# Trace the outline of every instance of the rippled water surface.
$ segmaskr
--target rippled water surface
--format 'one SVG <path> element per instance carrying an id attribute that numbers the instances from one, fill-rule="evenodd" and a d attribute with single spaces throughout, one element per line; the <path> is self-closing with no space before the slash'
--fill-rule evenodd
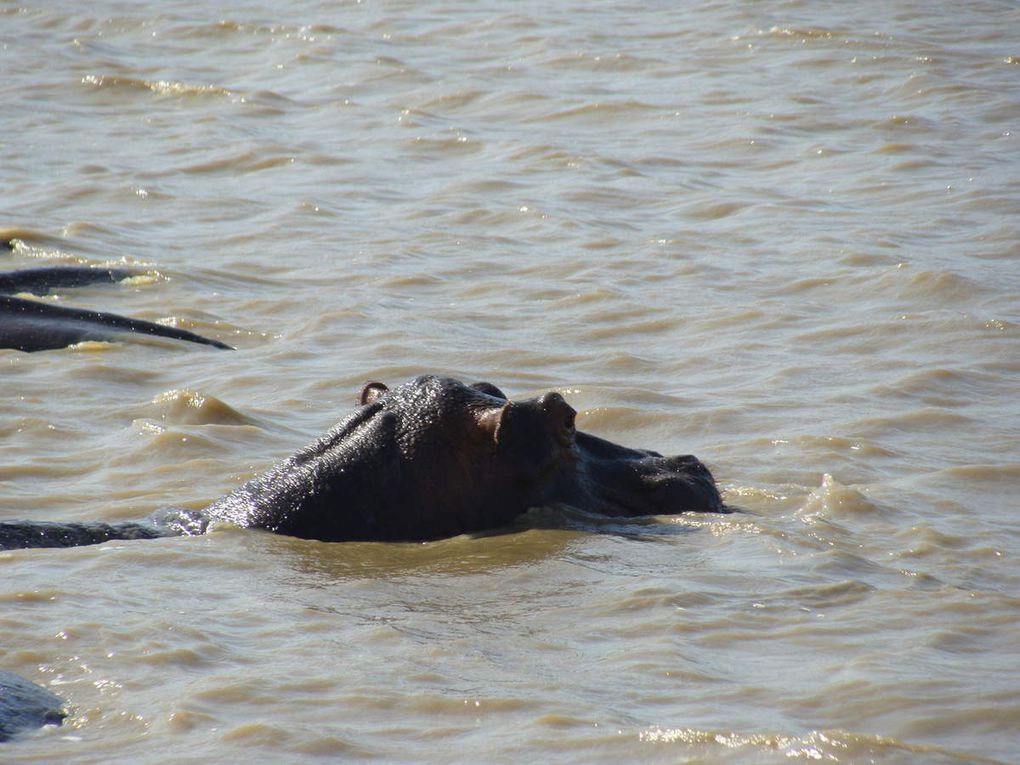
<path id="1" fill-rule="evenodd" d="M 31 355 L 0 350 L 0 518 L 135 520 L 168 503 L 199 507 L 318 435 L 350 409 L 362 381 L 436 372 L 493 381 L 515 396 L 557 389 L 579 410 L 579 427 L 629 445 L 701 456 L 742 514 L 605 521 L 545 507 L 511 533 L 417 545 L 325 544 L 228 529 L 197 537 L 0 553 L 0 666 L 49 687 L 69 702 L 69 720 L 2 747 L 3 762 L 304 762 L 367 759 L 409 762 L 1016 762 L 1020 731 L 1020 457 L 1020 8 L 1012 2 L 517 3 L 399 2 L 54 3 L 0 3 L 0 239 L 0 270 L 70 263 L 138 266 L 148 278 L 60 292 L 44 299 L 173 323 L 238 346 L 235 353 L 163 343 L 92 345 Z"/>

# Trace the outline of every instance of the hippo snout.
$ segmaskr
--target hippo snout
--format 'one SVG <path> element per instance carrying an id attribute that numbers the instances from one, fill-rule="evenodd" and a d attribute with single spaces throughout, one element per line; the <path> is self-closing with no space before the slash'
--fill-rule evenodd
<path id="1" fill-rule="evenodd" d="M 700 460 L 691 455 L 682 455 L 663 459 L 658 471 L 654 467 L 647 478 L 654 495 L 652 504 L 658 507 L 656 514 L 665 514 L 695 510 L 721 512 L 725 510 L 711 471 Z"/>
<path id="2" fill-rule="evenodd" d="M 666 457 L 654 452 L 628 449 L 589 436 L 579 440 L 589 495 L 598 512 L 608 515 L 638 516 L 643 515 L 663 515 L 687 512 L 726 512 L 711 472 L 700 460 L 690 454 Z"/>

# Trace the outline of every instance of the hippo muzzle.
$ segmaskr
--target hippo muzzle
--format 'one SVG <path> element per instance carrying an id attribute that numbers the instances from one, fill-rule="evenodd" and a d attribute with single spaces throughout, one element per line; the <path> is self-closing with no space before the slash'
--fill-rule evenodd
<path id="1" fill-rule="evenodd" d="M 527 442 L 533 445 L 543 441 L 543 428 L 549 434 L 544 440 L 550 443 L 553 454 L 549 461 L 555 466 L 555 475 L 541 500 L 542 504 L 565 503 L 587 511 L 612 516 L 660 515 L 696 511 L 725 512 L 713 475 L 702 462 L 692 455 L 666 457 L 654 451 L 628 448 L 574 429 L 576 412 L 558 393 L 552 392 L 540 397 L 505 405 L 521 419 L 520 410 L 528 409 L 537 423 L 525 430 Z M 528 451 L 528 444 L 523 442 L 516 445 L 517 450 Z"/>

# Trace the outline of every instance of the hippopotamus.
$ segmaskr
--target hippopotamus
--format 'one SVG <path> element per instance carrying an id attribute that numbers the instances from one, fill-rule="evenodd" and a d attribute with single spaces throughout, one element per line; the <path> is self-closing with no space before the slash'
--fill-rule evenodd
<path id="1" fill-rule="evenodd" d="M 691 455 L 666 457 L 656 452 L 625 447 L 575 429 L 575 411 L 557 391 L 513 401 L 491 383 L 466 384 L 448 377 L 425 375 L 391 390 L 379 382 L 366 383 L 359 397 L 359 407 L 313 443 L 199 511 L 167 509 L 157 512 L 148 523 L 114 524 L 0 522 L 0 547 L 66 546 L 120 539 L 201 533 L 214 521 L 321 541 L 424 541 L 501 528 L 533 507 L 563 504 L 592 513 L 610 516 L 638 516 L 701 512 L 727 512 L 708 467 Z"/>
<path id="2" fill-rule="evenodd" d="M 36 268 L 0 273 L 0 347 L 30 352 L 56 349 L 84 341 L 119 341 L 138 335 L 170 338 L 228 350 L 232 347 L 189 331 L 110 313 L 65 307 L 12 296 L 20 291 L 42 296 L 55 289 L 105 282 L 114 282 L 138 275 L 133 270 L 66 266 Z"/>
<path id="3" fill-rule="evenodd" d="M 10 672 L 0 671 L 0 742 L 6 741 L 17 733 L 50 724 L 60 725 L 65 715 L 63 709 L 64 701 L 44 688 Z"/>

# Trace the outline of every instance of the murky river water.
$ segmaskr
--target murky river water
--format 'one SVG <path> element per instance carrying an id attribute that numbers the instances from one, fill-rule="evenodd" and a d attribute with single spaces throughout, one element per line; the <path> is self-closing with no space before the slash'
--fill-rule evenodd
<path id="1" fill-rule="evenodd" d="M 410 762 L 1015 762 L 1020 745 L 1020 455 L 1020 7 L 1010 2 L 523 3 L 461 2 L 64 2 L 0 4 L 0 228 L 15 247 L 0 253 L 0 269 L 70 263 L 139 265 L 156 278 L 59 292 L 48 300 L 172 322 L 238 346 L 233 353 L 166 344 L 95 345 L 32 355 L 0 350 L 0 518 L 135 520 L 168 503 L 199 507 L 318 435 L 351 408 L 361 382 L 435 371 L 497 383 L 514 396 L 559 389 L 580 412 L 579 427 L 629 445 L 701 456 L 743 515 L 596 521 L 554 508 L 536 511 L 530 531 L 422 545 L 324 544 L 243 531 L 65 550 L 0 552 L 0 664 L 66 697 L 72 716 L 0 750 L 4 763 L 307 762 L 364 759 Z"/>

